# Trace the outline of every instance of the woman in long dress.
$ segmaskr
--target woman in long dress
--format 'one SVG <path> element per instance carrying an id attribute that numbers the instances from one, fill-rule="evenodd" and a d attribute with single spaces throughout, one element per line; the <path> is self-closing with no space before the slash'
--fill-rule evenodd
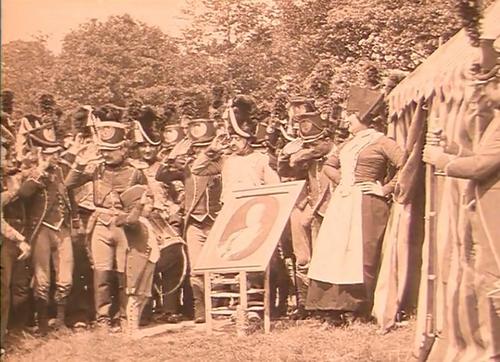
<path id="1" fill-rule="evenodd" d="M 353 137 L 342 145 L 338 156 L 331 156 L 325 165 L 325 171 L 337 184 L 313 249 L 313 253 L 309 272 L 310 284 L 306 304 L 308 310 L 333 311 L 334 319 L 347 311 L 357 317 L 369 317 L 373 303 L 373 297 L 379 265 L 382 241 L 389 214 L 390 200 L 396 181 L 396 174 L 388 180 L 390 166 L 397 171 L 403 164 L 404 152 L 393 140 L 372 128 L 374 117 L 369 113 L 355 112 L 347 118 L 349 130 Z"/>

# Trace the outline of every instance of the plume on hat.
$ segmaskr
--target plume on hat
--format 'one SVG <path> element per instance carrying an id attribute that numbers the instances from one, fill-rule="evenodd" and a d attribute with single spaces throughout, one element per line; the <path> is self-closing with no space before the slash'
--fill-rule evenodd
<path id="1" fill-rule="evenodd" d="M 287 109 L 288 97 L 287 93 L 283 92 L 278 92 L 275 96 L 273 101 L 272 112 L 273 116 L 279 118 L 277 119 L 283 120 L 287 118 L 288 114 Z"/>
<path id="2" fill-rule="evenodd" d="M 156 128 L 158 118 L 154 109 L 150 106 L 143 106 L 140 110 L 137 119 L 133 122 L 135 122 L 135 136 L 134 134 L 135 141 L 139 143 L 146 142 L 156 146 L 161 143 L 161 139 L 159 134 Z"/>
<path id="3" fill-rule="evenodd" d="M 229 130 L 245 138 L 253 138 L 255 135 L 257 125 L 257 121 L 255 118 L 257 111 L 256 103 L 253 98 L 247 95 L 238 95 L 231 100 L 228 106 Z"/>
<path id="4" fill-rule="evenodd" d="M 107 104 L 97 108 L 95 112 L 93 113 L 98 117 L 99 117 L 101 121 L 117 122 L 121 122 L 124 112 L 125 109 L 121 107 L 117 106 L 113 104 Z"/>
<path id="5" fill-rule="evenodd" d="M 134 120 L 137 120 L 141 112 L 141 107 L 143 107 L 143 102 L 138 99 L 134 99 L 129 102 L 127 109 L 127 117 Z"/>
<path id="6" fill-rule="evenodd" d="M 211 89 L 212 99 L 211 104 L 212 108 L 217 109 L 223 106 L 224 102 L 225 88 L 221 85 L 216 85 Z"/>
<path id="7" fill-rule="evenodd" d="M 232 105 L 236 118 L 240 122 L 247 122 L 251 121 L 253 117 L 255 112 L 257 111 L 257 107 L 254 99 L 247 95 L 238 95 L 232 99 Z"/>
<path id="8" fill-rule="evenodd" d="M 14 93 L 10 90 L 3 90 L 1 93 L 0 98 L 1 96 L 1 102 L 2 112 L 7 112 L 5 113 L 11 114 L 13 110 L 14 97 Z"/>
<path id="9" fill-rule="evenodd" d="M 72 117 L 72 126 L 75 132 L 81 134 L 86 137 L 91 135 L 91 131 L 88 122 L 91 109 L 89 106 L 83 107 L 85 106 L 81 106 L 73 112 Z"/>
<path id="10" fill-rule="evenodd" d="M 87 121 L 90 110 L 82 106 L 79 107 L 79 108 L 75 110 L 72 116 L 73 123 L 73 127 L 76 131 L 78 133 L 84 133 L 87 126 Z"/>
<path id="11" fill-rule="evenodd" d="M 209 118 L 209 106 L 210 106 L 208 98 L 205 92 L 197 89 L 193 89 L 195 90 L 190 90 L 185 93 L 184 96 L 179 105 L 179 110 L 180 116 L 185 118 L 192 119 L 198 119 Z"/>
<path id="12" fill-rule="evenodd" d="M 177 106 L 175 102 L 168 102 L 163 106 L 163 110 L 161 116 L 162 117 L 158 117 L 158 128 L 159 132 L 164 130 L 166 126 L 178 124 L 178 111 Z"/>
<path id="13" fill-rule="evenodd" d="M 53 95 L 48 93 L 45 93 L 40 96 L 39 101 L 40 108 L 42 112 L 50 112 L 54 110 L 56 103 Z"/>

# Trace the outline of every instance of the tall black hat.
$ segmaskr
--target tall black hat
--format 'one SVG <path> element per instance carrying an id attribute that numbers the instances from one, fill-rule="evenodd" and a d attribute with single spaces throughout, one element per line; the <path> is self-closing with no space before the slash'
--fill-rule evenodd
<path id="1" fill-rule="evenodd" d="M 301 96 L 297 96 L 290 99 L 288 107 L 289 111 L 289 116 L 293 117 L 299 114 L 305 113 L 316 112 L 315 100 L 313 98 L 309 98 Z"/>
<path id="2" fill-rule="evenodd" d="M 186 136 L 182 127 L 178 124 L 172 124 L 164 127 L 162 134 L 162 138 L 164 147 L 167 149 L 169 149 L 182 140 Z"/>
<path id="3" fill-rule="evenodd" d="M 92 112 L 92 118 L 95 118 L 94 126 L 96 130 L 98 142 L 97 144 L 100 149 L 115 150 L 120 148 L 125 143 L 127 134 L 127 125 L 121 121 L 124 109 L 113 105 L 108 104 L 100 107 Z"/>
<path id="4" fill-rule="evenodd" d="M 351 86 L 350 91 L 346 112 L 356 112 L 358 115 L 360 120 L 365 123 L 371 120 L 380 113 L 384 106 L 383 100 L 384 96 L 381 92 L 372 90 L 367 88 L 363 88 L 356 86 Z"/>
<path id="5" fill-rule="evenodd" d="M 157 116 L 153 109 L 149 106 L 143 106 L 140 110 L 137 118 L 134 122 L 134 134 L 135 142 L 140 143 L 149 143 L 150 145 L 157 146 L 161 144 L 161 139 L 158 133 L 155 128 L 155 124 L 157 120 Z"/>
<path id="6" fill-rule="evenodd" d="M 255 138 L 255 134 L 258 122 L 253 117 L 257 108 L 255 102 L 252 97 L 245 95 L 238 95 L 229 102 L 227 113 L 227 117 L 229 121 L 228 127 L 230 132 L 232 132 L 244 138 Z"/>
<path id="7" fill-rule="evenodd" d="M 178 124 L 178 111 L 176 103 L 172 102 L 167 102 L 163 107 L 162 118 L 162 125 L 165 126 L 169 125 Z"/>

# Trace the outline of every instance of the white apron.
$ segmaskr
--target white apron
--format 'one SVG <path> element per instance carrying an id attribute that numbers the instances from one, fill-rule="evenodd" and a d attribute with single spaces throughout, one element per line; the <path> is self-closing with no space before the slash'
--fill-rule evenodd
<path id="1" fill-rule="evenodd" d="M 384 135 L 372 129 L 360 132 L 342 148 L 339 155 L 341 167 L 341 181 L 335 190 L 327 209 L 316 241 L 311 260 L 308 277 L 315 280 L 335 284 L 354 284 L 363 283 L 363 246 L 362 223 L 362 193 L 360 188 L 355 185 L 354 173 L 358 158 L 361 151 Z"/>

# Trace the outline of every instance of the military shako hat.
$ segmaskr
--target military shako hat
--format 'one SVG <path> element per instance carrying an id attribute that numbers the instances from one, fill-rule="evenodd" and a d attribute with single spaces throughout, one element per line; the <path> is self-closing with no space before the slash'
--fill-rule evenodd
<path id="1" fill-rule="evenodd" d="M 298 124 L 299 129 L 298 130 L 299 135 L 305 143 L 312 142 L 320 138 L 325 135 L 328 131 L 328 125 L 326 121 L 322 119 L 319 113 L 315 112 L 308 113 L 303 113 L 296 116 L 296 120 Z"/>
<path id="2" fill-rule="evenodd" d="M 164 146 L 168 149 L 172 147 L 176 144 L 186 136 L 181 126 L 177 124 L 178 125 L 169 125 L 165 126 L 163 131 L 162 133 L 162 137 Z"/>
<path id="3" fill-rule="evenodd" d="M 62 149 L 62 145 L 57 141 L 55 130 L 52 123 L 47 123 L 43 124 L 41 118 L 35 115 L 30 114 L 25 116 L 25 117 L 31 125 L 35 126 L 26 132 L 26 137 L 31 147 L 38 147 L 42 148 L 42 152 L 47 153 L 51 153 L 56 152 Z"/>
<path id="4" fill-rule="evenodd" d="M 194 119 L 188 122 L 188 137 L 192 142 L 192 146 L 205 146 L 209 145 L 216 135 L 216 125 L 214 121 L 209 119 Z"/>
<path id="5" fill-rule="evenodd" d="M 134 137 L 136 143 L 148 143 L 153 146 L 157 146 L 161 144 L 161 139 L 159 134 L 155 128 L 155 124 L 157 120 L 156 114 L 152 108 L 148 106 L 142 106 L 137 115 L 137 119 L 133 121 L 134 125 Z"/>
<path id="6" fill-rule="evenodd" d="M 238 95 L 229 101 L 227 110 L 228 128 L 229 133 L 233 133 L 245 138 L 254 139 L 257 127 L 257 123 L 254 117 L 257 107 L 253 98 L 247 95 Z"/>

